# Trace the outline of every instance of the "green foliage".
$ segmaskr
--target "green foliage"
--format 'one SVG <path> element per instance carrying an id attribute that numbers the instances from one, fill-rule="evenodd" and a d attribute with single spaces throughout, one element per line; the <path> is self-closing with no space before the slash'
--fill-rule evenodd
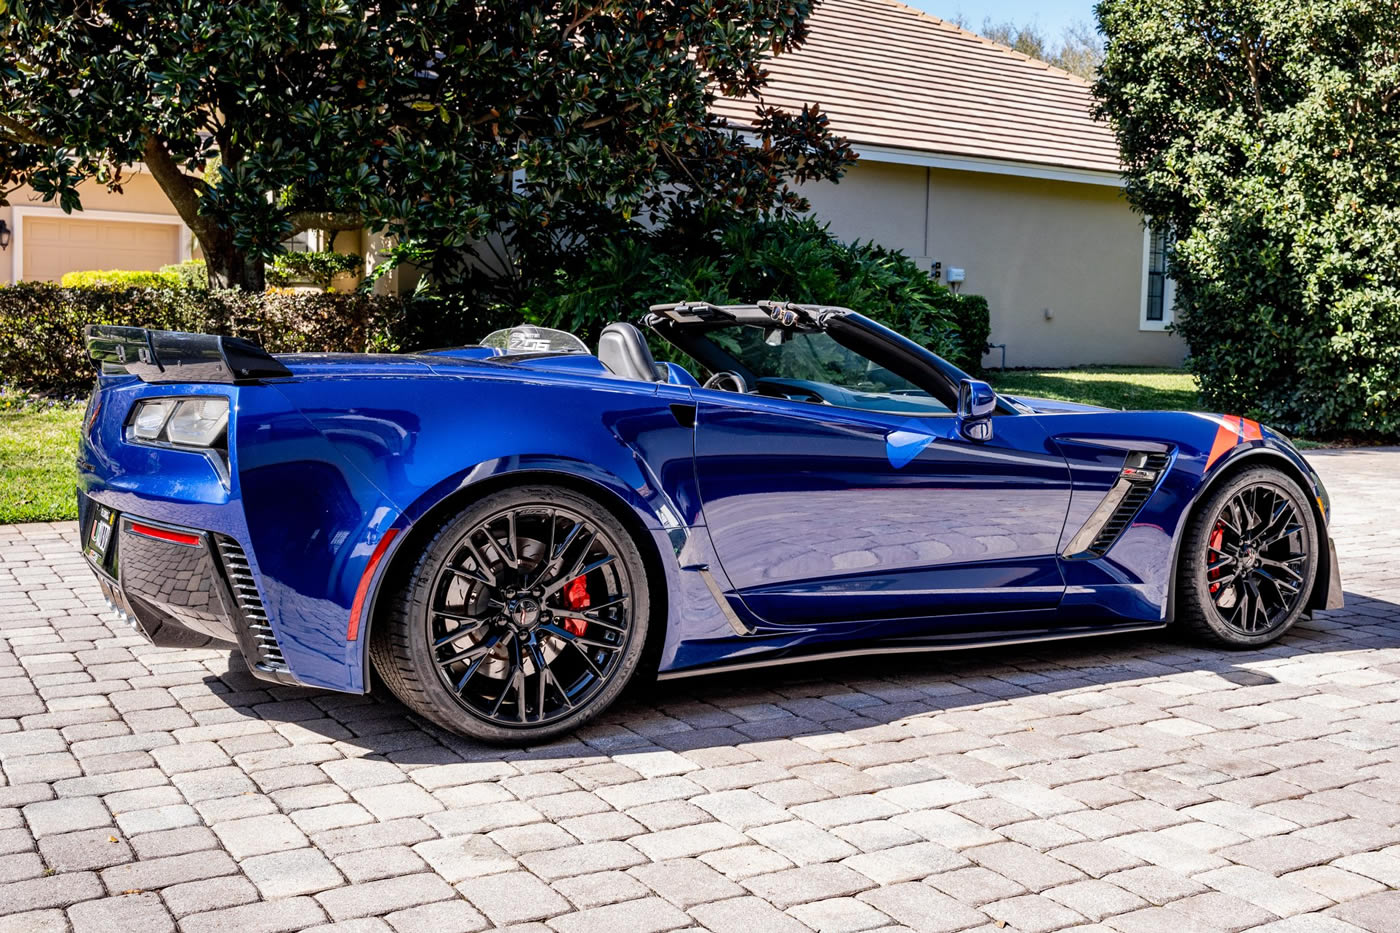
<path id="1" fill-rule="evenodd" d="M 0 383 L 64 396 L 86 392 L 96 375 L 84 349 L 83 330 L 87 324 L 121 324 L 182 331 L 230 334 L 252 338 L 272 352 L 392 352 L 435 345 L 472 342 L 499 324 L 499 320 L 474 309 L 440 299 L 325 293 L 254 293 L 236 290 L 152 289 L 70 289 L 47 283 L 20 283 L 0 288 Z"/>
<path id="2" fill-rule="evenodd" d="M 309 282 L 327 289 L 336 275 L 363 271 L 364 261 L 359 255 L 329 251 L 283 252 L 276 257 L 267 272 L 267 282 L 272 285 L 283 286 L 300 282 Z"/>
<path id="3" fill-rule="evenodd" d="M 117 270 L 69 272 L 62 276 L 60 284 L 66 288 L 113 288 L 120 289 L 181 287 L 180 275 L 162 270 L 158 272 Z"/>
<path id="4" fill-rule="evenodd" d="M 518 0 L 439 0 L 409 4 L 370 0 L 288 3 L 278 0 L 108 0 L 97 7 L 60 0 L 16 0 L 0 18 L 0 193 L 24 182 L 66 210 L 78 209 L 84 180 L 121 191 L 125 165 L 143 162 L 202 245 L 214 284 L 261 290 L 263 267 L 290 234 L 303 230 L 375 229 L 422 243 L 436 265 L 451 268 L 483 243 L 506 243 L 513 258 L 509 287 L 528 282 L 560 252 L 638 224 L 686 224 L 698 209 L 745 217 L 801 209 L 796 183 L 838 177 L 853 156 L 814 106 L 790 111 L 762 104 L 765 59 L 801 44 L 814 0 L 709 0 L 693 3 L 606 0 L 596 3 L 523 3 Z M 714 115 L 712 104 L 721 95 L 753 104 L 752 127 L 730 127 Z"/>
<path id="5" fill-rule="evenodd" d="M 977 371 L 989 337 L 988 308 L 981 296 L 956 294 L 934 282 L 924 270 L 901 253 L 868 243 L 842 244 L 813 219 L 735 225 L 718 236 L 697 242 L 680 242 L 665 232 L 611 241 L 587 255 L 578 268 L 560 269 L 552 288 L 539 290 L 526 304 L 526 315 L 537 322 L 575 332 L 591 344 L 605 323 L 639 318 L 651 304 L 687 300 L 729 303 L 773 299 L 847 306 L 881 322 L 969 370 Z"/>
<path id="6" fill-rule="evenodd" d="M 1127 197 L 1138 211 L 1168 225 L 1178 237 L 1170 267 L 1177 284 L 1177 328 L 1191 347 L 1189 366 L 1199 377 L 1205 402 L 1213 408 L 1250 414 L 1290 432 L 1394 436 L 1400 432 L 1400 170 L 1400 7 L 1391 0 L 1165 0 L 1102 0 L 1097 11 L 1110 44 L 1097 91 L 1101 113 L 1113 122 L 1128 170 Z"/>
<path id="7" fill-rule="evenodd" d="M 207 290 L 209 286 L 209 279 L 207 265 L 203 259 L 193 259 L 181 263 L 163 266 L 160 271 L 163 275 L 170 274 L 177 277 L 179 287 L 202 290 Z"/>

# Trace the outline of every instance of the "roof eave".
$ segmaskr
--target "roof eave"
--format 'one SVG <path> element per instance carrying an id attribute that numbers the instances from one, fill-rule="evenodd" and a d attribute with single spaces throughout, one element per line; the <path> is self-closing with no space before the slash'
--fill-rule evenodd
<path id="1" fill-rule="evenodd" d="M 863 161 L 1005 175 L 1122 188 L 1123 176 L 1117 171 L 934 152 L 907 148 L 868 144 L 852 141 L 852 148 Z"/>

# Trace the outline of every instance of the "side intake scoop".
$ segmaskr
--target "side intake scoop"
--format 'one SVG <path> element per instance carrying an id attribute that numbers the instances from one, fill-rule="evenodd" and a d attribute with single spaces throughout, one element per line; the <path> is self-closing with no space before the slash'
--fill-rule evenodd
<path id="1" fill-rule="evenodd" d="M 129 373 L 148 383 L 196 383 L 235 384 L 270 378 L 285 378 L 293 375 L 289 369 L 256 344 L 234 337 L 154 330 L 137 327 L 106 325 L 88 325 L 84 331 L 89 357 L 101 365 L 103 373 Z"/>

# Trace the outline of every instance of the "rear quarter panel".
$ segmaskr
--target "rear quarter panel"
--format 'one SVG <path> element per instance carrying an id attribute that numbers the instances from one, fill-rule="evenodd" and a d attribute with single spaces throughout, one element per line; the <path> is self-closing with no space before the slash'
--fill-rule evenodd
<path id="1" fill-rule="evenodd" d="M 346 637 L 354 595 L 376 546 L 389 530 L 406 531 L 452 494 L 492 477 L 523 472 L 566 474 L 604 490 L 630 510 L 654 541 L 669 592 L 677 592 L 677 562 L 699 514 L 691 468 L 692 437 L 667 406 L 682 389 L 508 368 L 481 373 L 326 376 L 266 387 L 258 405 L 240 409 L 238 440 L 249 540 L 293 673 L 308 682 L 354 692 L 365 688 L 364 647 L 370 634 L 366 625 L 353 642 Z M 401 533 L 391 543 L 370 590 L 370 605 L 399 545 L 410 537 Z"/>

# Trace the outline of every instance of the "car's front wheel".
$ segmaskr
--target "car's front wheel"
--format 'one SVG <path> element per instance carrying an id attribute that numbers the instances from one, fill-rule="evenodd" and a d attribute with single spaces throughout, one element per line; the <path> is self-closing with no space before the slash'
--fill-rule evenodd
<path id="1" fill-rule="evenodd" d="M 1213 490 L 1194 514 L 1188 526 L 1178 566 L 1177 619 L 1186 630 L 1210 642 L 1235 649 L 1269 644 L 1284 633 L 1305 613 L 1316 578 L 1320 539 L 1314 515 L 1302 488 L 1289 476 L 1276 468 L 1258 467 L 1242 471 Z"/>
<path id="2" fill-rule="evenodd" d="M 601 504 L 569 489 L 549 485 L 505 489 L 472 503 L 436 532 L 378 623 L 371 644 L 372 660 L 381 679 L 410 709 L 450 730 L 489 742 L 534 743 L 573 730 L 615 701 L 639 666 L 646 640 L 650 610 L 643 559 L 635 542 L 619 520 Z"/>

